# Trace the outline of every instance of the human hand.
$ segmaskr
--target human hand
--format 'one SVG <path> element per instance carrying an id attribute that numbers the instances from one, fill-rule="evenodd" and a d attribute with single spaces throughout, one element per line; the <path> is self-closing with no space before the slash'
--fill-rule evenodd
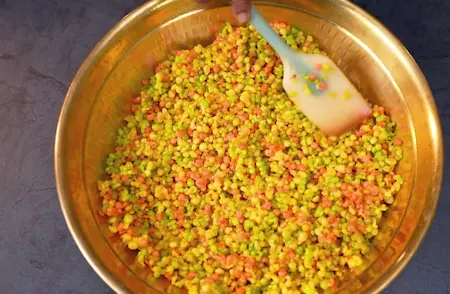
<path id="1" fill-rule="evenodd" d="M 251 15 L 251 0 L 232 0 L 232 5 L 233 13 L 237 20 L 241 22 L 245 22 L 249 20 Z M 197 2 L 202 3 L 207 3 L 215 0 L 196 0 Z"/>

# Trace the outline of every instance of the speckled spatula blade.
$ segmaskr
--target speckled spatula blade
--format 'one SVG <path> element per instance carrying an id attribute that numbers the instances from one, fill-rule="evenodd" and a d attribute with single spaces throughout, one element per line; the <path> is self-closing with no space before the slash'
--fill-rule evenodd
<path id="1" fill-rule="evenodd" d="M 306 116 L 324 132 L 329 135 L 339 135 L 350 129 L 360 123 L 371 114 L 371 109 L 368 103 L 354 86 L 332 60 L 325 56 L 300 53 L 297 53 L 299 58 L 311 68 L 315 70 L 314 74 L 326 83 L 326 89 L 323 91 L 314 91 L 313 94 L 308 86 L 311 82 L 310 76 L 306 77 L 310 80 L 305 80 L 305 76 L 299 76 L 294 70 L 292 66 L 283 60 L 284 66 L 284 70 L 283 87 L 289 96 Z"/>

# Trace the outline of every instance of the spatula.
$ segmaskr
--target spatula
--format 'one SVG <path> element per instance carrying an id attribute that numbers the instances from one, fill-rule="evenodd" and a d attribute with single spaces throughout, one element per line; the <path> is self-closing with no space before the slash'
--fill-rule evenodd
<path id="1" fill-rule="evenodd" d="M 290 98 L 310 120 L 324 132 L 329 135 L 339 135 L 349 130 L 360 123 L 371 114 L 371 109 L 368 103 L 354 86 L 332 60 L 323 55 L 309 54 L 295 51 L 288 46 L 260 14 L 253 5 L 250 22 L 279 55 L 284 66 L 283 87 Z"/>

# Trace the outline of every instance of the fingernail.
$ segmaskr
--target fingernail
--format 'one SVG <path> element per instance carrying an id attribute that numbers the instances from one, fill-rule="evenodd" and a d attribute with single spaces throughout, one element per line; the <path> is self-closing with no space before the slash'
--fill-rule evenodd
<path id="1" fill-rule="evenodd" d="M 238 21 L 242 22 L 246 22 L 248 19 L 248 14 L 245 12 L 241 12 L 239 13 L 238 13 L 237 17 Z"/>

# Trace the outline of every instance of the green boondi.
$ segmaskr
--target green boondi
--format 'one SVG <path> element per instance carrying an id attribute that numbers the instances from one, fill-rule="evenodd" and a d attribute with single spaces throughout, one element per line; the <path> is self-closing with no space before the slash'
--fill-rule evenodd
<path id="1" fill-rule="evenodd" d="M 157 66 L 153 77 L 144 81 L 140 97 L 133 99 L 132 114 L 125 118 L 126 126 L 119 130 L 115 150 L 106 160 L 108 179 L 97 183 L 104 204 L 99 213 L 108 217 L 110 233 L 119 236 L 126 247 L 137 252 L 137 262 L 151 269 L 155 277 L 165 276 L 175 287 L 186 287 L 190 293 L 316 293 L 322 289 L 336 290 L 346 271 L 362 264 L 366 253 L 370 251 L 370 241 L 378 232 L 378 223 L 404 181 L 394 170 L 402 156 L 401 141 L 395 134 L 396 127 L 382 107 L 374 106 L 372 116 L 356 129 L 339 137 L 328 137 L 315 127 L 294 105 L 282 88 L 283 66 L 278 56 L 252 27 L 234 28 L 227 24 L 212 45 L 179 51 Z M 323 54 L 311 37 L 290 25 L 275 23 L 274 28 L 291 47 L 305 52 Z"/>

